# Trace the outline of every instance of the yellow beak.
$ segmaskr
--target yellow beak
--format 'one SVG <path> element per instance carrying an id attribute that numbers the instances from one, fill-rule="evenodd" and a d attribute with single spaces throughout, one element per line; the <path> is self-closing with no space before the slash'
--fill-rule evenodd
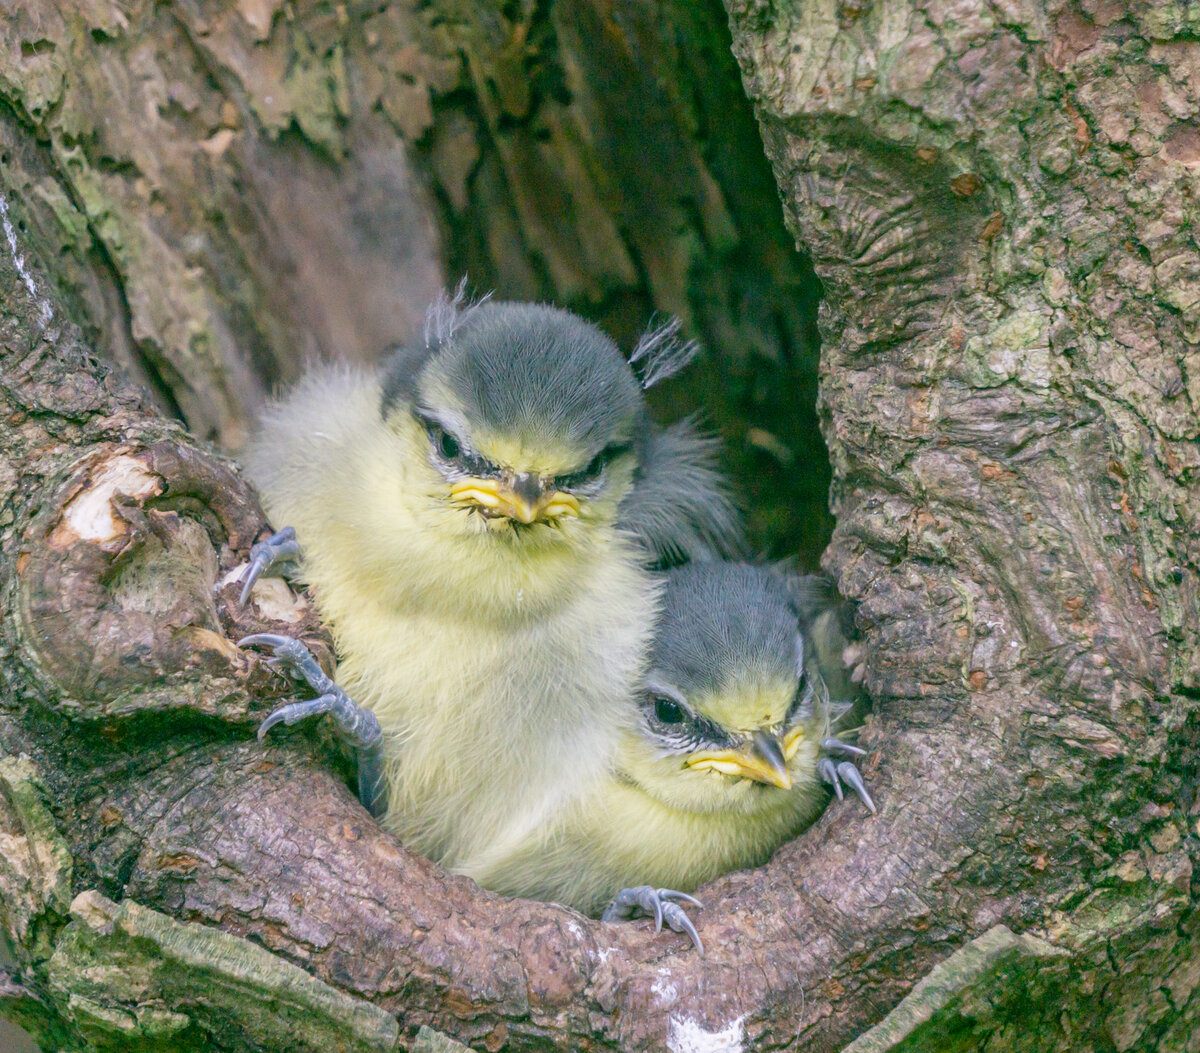
<path id="1" fill-rule="evenodd" d="M 785 757 L 788 761 L 792 760 L 799 748 L 805 737 L 805 729 L 803 725 L 794 727 L 782 738 L 783 752 Z"/>
<path id="2" fill-rule="evenodd" d="M 503 517 L 525 525 L 555 520 L 567 516 L 580 516 L 580 502 L 569 493 L 545 487 L 539 477 L 522 474 L 507 473 L 500 478 L 470 478 L 457 481 L 451 488 L 451 499 L 458 504 L 476 507 L 487 517 Z"/>
<path id="3" fill-rule="evenodd" d="M 684 764 L 688 767 L 697 770 L 714 770 L 726 775 L 745 778 L 787 790 L 792 789 L 792 781 L 787 766 L 783 744 L 778 736 L 759 729 L 748 747 L 742 750 L 702 751 L 691 755 Z"/>

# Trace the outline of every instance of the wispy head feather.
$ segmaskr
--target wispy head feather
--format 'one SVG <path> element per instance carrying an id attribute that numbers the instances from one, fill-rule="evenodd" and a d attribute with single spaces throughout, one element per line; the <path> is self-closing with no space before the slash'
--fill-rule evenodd
<path id="1" fill-rule="evenodd" d="M 489 291 L 476 300 L 471 300 L 467 293 L 468 278 L 464 274 L 452 294 L 442 289 L 427 310 L 424 329 L 424 340 L 426 348 L 432 348 L 450 340 L 457 329 L 467 321 L 474 310 L 489 300 L 493 294 Z"/>
<path id="2" fill-rule="evenodd" d="M 644 390 L 676 374 L 686 367 L 700 351 L 700 344 L 694 340 L 685 341 L 680 337 L 681 321 L 676 317 L 671 317 L 666 322 L 656 325 L 652 319 L 650 328 L 641 336 L 629 359 Z"/>

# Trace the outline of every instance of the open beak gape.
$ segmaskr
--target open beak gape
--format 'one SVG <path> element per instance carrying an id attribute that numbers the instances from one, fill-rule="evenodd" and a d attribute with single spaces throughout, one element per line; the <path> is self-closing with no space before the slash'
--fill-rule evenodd
<path id="1" fill-rule="evenodd" d="M 713 770 L 727 775 L 745 778 L 787 790 L 792 789 L 792 781 L 787 765 L 784 745 L 779 737 L 760 729 L 754 735 L 749 745 L 740 750 L 702 751 L 691 755 L 686 762 L 686 766 L 696 770 Z"/>
<path id="2" fill-rule="evenodd" d="M 566 516 L 580 516 L 580 502 L 572 495 L 549 486 L 537 475 L 522 473 L 506 473 L 498 478 L 471 478 L 457 481 L 451 488 L 451 498 L 458 504 L 472 507 L 488 518 L 504 518 L 527 526 L 537 522 L 552 522 Z"/>

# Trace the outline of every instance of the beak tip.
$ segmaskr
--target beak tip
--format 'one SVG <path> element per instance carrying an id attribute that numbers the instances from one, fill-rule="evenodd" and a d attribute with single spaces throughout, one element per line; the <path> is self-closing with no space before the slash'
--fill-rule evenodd
<path id="1" fill-rule="evenodd" d="M 751 752 L 760 765 L 763 780 L 785 791 L 792 789 L 792 782 L 783 745 L 777 736 L 761 731 L 755 737 Z"/>

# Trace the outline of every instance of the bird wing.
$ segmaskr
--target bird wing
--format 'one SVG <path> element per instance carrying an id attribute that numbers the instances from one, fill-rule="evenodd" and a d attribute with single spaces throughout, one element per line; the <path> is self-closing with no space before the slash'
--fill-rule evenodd
<path id="1" fill-rule="evenodd" d="M 718 440 L 699 431 L 691 421 L 685 420 L 667 427 L 651 426 L 644 437 L 640 465 L 633 489 L 620 505 L 618 524 L 645 551 L 648 565 L 663 567 L 705 559 L 735 558 L 743 554 L 746 546 L 740 517 L 717 466 Z"/>

